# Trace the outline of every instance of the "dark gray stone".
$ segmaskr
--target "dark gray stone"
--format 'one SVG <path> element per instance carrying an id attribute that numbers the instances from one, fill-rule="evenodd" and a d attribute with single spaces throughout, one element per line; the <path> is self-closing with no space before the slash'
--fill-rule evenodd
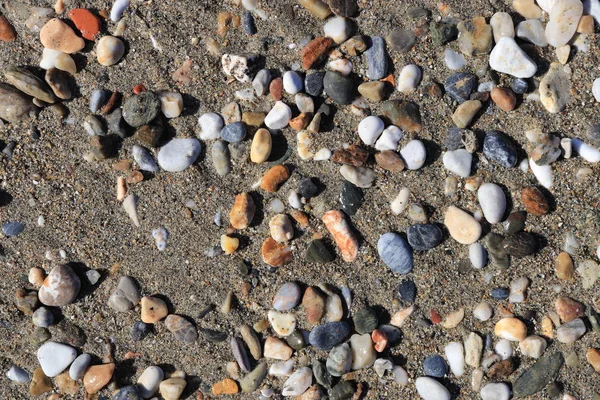
<path id="1" fill-rule="evenodd" d="M 425 374 L 429 376 L 439 378 L 443 378 L 447 374 L 448 370 L 447 365 L 445 361 L 441 356 L 437 355 L 427 357 L 424 361 L 423 366 Z"/>
<path id="2" fill-rule="evenodd" d="M 355 99 L 356 93 L 356 88 L 353 79 L 349 76 L 344 76 L 336 72 L 328 71 L 325 75 L 323 81 L 324 89 L 327 95 L 336 103 L 342 105 L 350 104 Z"/>
<path id="3" fill-rule="evenodd" d="M 250 358 L 247 350 L 241 338 L 237 337 L 232 337 L 230 344 L 231 346 L 232 352 L 241 370 L 246 373 L 250 372 L 251 368 Z"/>
<path id="4" fill-rule="evenodd" d="M 454 126 L 449 128 L 446 136 L 445 143 L 447 150 L 452 151 L 456 150 L 460 148 L 464 147 L 462 140 L 463 136 L 464 129 L 463 129 Z"/>
<path id="5" fill-rule="evenodd" d="M 293 331 L 290 335 L 286 337 L 286 342 L 292 349 L 296 350 L 300 350 L 306 346 L 304 335 L 298 330 Z"/>
<path id="6" fill-rule="evenodd" d="M 312 359 L 312 368 L 314 376 L 318 384 L 319 384 L 326 388 L 330 388 L 332 384 L 333 380 L 332 376 L 327 370 L 326 366 L 317 359 Z"/>
<path id="7" fill-rule="evenodd" d="M 228 142 L 232 143 L 236 143 L 241 141 L 245 138 L 246 134 L 246 128 L 244 123 L 240 121 L 226 125 L 221 131 L 220 134 L 222 139 Z"/>
<path id="8" fill-rule="evenodd" d="M 320 190 L 318 186 L 317 186 L 312 178 L 302 178 L 298 183 L 298 193 L 304 198 L 308 200 L 318 195 Z"/>
<path id="9" fill-rule="evenodd" d="M 516 166 L 518 160 L 515 146 L 511 138 L 507 135 L 498 131 L 490 131 L 487 132 L 484 140 L 483 149 L 485 155 L 494 162 L 508 168 Z"/>
<path id="10" fill-rule="evenodd" d="M 358 11 L 358 7 L 357 0 L 325 0 L 334 14 L 345 17 L 352 17 L 356 15 Z"/>
<path id="11" fill-rule="evenodd" d="M 405 279 L 399 284 L 398 289 L 398 294 L 402 300 L 412 303 L 415 301 L 417 293 L 417 289 L 415 284 L 413 280 L 409 279 Z"/>
<path id="12" fill-rule="evenodd" d="M 144 400 L 140 394 L 136 385 L 130 385 L 122 388 L 118 390 L 118 392 L 113 395 L 112 400 Z"/>
<path id="13" fill-rule="evenodd" d="M 338 344 L 344 341 L 350 333 L 350 329 L 346 322 L 340 321 L 338 322 L 331 322 L 320 325 L 316 327 L 310 332 L 309 339 L 309 343 L 316 348 L 320 350 L 329 350 Z"/>
<path id="14" fill-rule="evenodd" d="M 506 237 L 502 242 L 502 246 L 505 251 L 510 255 L 516 257 L 523 257 L 534 254 L 536 250 L 536 241 L 534 237 L 530 233 L 526 232 L 518 232 L 514 234 Z"/>
<path id="15" fill-rule="evenodd" d="M 511 235 L 518 232 L 522 231 L 524 229 L 527 215 L 526 211 L 517 211 L 510 214 L 506 220 L 502 224 L 507 235 Z"/>
<path id="16" fill-rule="evenodd" d="M 513 384 L 513 394 L 515 398 L 518 398 L 530 396 L 543 390 L 546 385 L 554 380 L 557 376 L 564 363 L 564 358 L 561 352 L 557 352 L 553 354 L 545 353 L 532 367 L 527 370 L 516 379 Z"/>
<path id="17" fill-rule="evenodd" d="M 461 104 L 470 98 L 471 93 L 476 89 L 478 80 L 476 75 L 470 73 L 460 72 L 452 75 L 447 79 L 444 85 L 445 90 L 451 98 Z"/>
<path id="18" fill-rule="evenodd" d="M 430 36 L 434 44 L 440 45 L 444 45 L 451 41 L 455 40 L 458 36 L 458 29 L 456 25 L 452 23 L 446 22 L 431 22 L 429 26 Z"/>
<path id="19" fill-rule="evenodd" d="M 314 72 L 306 75 L 304 83 L 305 92 L 310 95 L 317 97 L 321 95 L 323 91 L 323 83 L 325 72 L 323 71 L 317 71 L 319 72 Z"/>
<path id="20" fill-rule="evenodd" d="M 251 12 L 247 10 L 244 14 L 243 25 L 245 32 L 250 35 L 255 35 L 257 32 L 257 30 L 254 18 Z"/>
<path id="21" fill-rule="evenodd" d="M 350 399 L 353 397 L 355 390 L 353 384 L 349 381 L 344 380 L 340 380 L 333 388 L 329 393 L 329 400 L 345 400 Z"/>
<path id="22" fill-rule="evenodd" d="M 408 242 L 413 249 L 419 251 L 429 250 L 437 246 L 443 240 L 443 234 L 440 228 L 434 224 L 417 224 L 411 226 L 407 231 Z"/>
<path id="23" fill-rule="evenodd" d="M 508 298 L 510 294 L 510 290 L 507 288 L 501 287 L 497 287 L 499 288 L 493 288 L 491 292 L 491 296 L 496 299 L 499 300 L 504 300 Z"/>
<path id="24" fill-rule="evenodd" d="M 399 28 L 394 30 L 386 37 L 387 43 L 390 49 L 397 52 L 403 53 L 409 51 L 414 45 L 416 40 L 416 36 L 411 30 Z"/>
<path id="25" fill-rule="evenodd" d="M 511 82 L 511 88 L 515 94 L 523 94 L 527 92 L 529 86 L 527 80 L 520 78 L 514 78 Z"/>
<path id="26" fill-rule="evenodd" d="M 224 332 L 219 331 L 207 328 L 200 328 L 199 330 L 206 340 L 212 343 L 217 343 L 225 341 L 227 338 L 227 334 Z"/>
<path id="27" fill-rule="evenodd" d="M 136 321 L 132 326 L 130 333 L 131 338 L 135 341 L 140 341 L 144 339 L 148 334 L 150 331 L 150 326 L 147 324 L 141 321 Z"/>
<path id="28" fill-rule="evenodd" d="M 326 245 L 323 240 L 319 239 L 314 239 L 309 245 L 306 251 L 305 258 L 307 262 L 312 263 L 316 263 L 323 264 L 331 261 L 334 259 L 334 255 L 329 249 Z"/>
<path id="29" fill-rule="evenodd" d="M 389 60 L 384 39 L 379 36 L 373 36 L 371 39 L 371 47 L 365 52 L 368 68 L 367 73 L 367 77 L 372 80 L 378 80 L 384 78 L 387 74 L 389 67 Z"/>
<path id="30" fill-rule="evenodd" d="M 352 183 L 348 181 L 344 180 L 339 200 L 340 201 L 342 210 L 349 215 L 355 215 L 358 210 L 362 205 L 364 200 L 364 195 L 363 190 Z"/>
<path id="31" fill-rule="evenodd" d="M 376 311 L 371 307 L 366 307 L 357 312 L 353 316 L 353 321 L 355 329 L 359 334 L 363 334 L 370 333 L 377 328 L 379 322 Z"/>
<path id="32" fill-rule="evenodd" d="M 121 108 L 117 108 L 111 113 L 106 116 L 106 119 L 109 133 L 117 134 L 120 138 L 126 138 L 128 135 L 122 116 L 122 112 Z"/>
<path id="33" fill-rule="evenodd" d="M 378 242 L 378 253 L 384 263 L 394 272 L 401 274 L 407 274 L 413 269 L 413 259 L 412 250 L 403 238 L 399 235 L 392 232 L 382 234 Z"/>
<path id="34" fill-rule="evenodd" d="M 133 96 L 124 101 L 123 108 L 123 117 L 126 123 L 136 128 L 149 123 L 157 117 L 161 110 L 161 106 L 159 98 L 153 93 L 149 91 L 144 92 Z"/>

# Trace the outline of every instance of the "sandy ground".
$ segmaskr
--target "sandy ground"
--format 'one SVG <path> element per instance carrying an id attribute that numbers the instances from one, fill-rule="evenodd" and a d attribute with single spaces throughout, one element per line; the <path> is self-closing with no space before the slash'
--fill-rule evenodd
<path id="1" fill-rule="evenodd" d="M 410 187 L 414 199 L 427 206 L 432 222 L 442 222 L 444 209 L 452 203 L 474 211 L 477 201 L 474 195 L 461 187 L 457 201 L 443 195 L 444 178 L 448 175 L 441 162 L 443 139 L 454 107 L 448 99 L 438 100 L 417 94 L 393 94 L 392 98 L 409 98 L 420 105 L 424 128 L 417 137 L 425 141 L 429 155 L 424 169 L 393 174 L 379 171 L 376 186 L 365 191 L 365 203 L 351 221 L 363 238 L 357 262 L 345 263 L 340 257 L 325 266 L 306 265 L 302 256 L 312 235 L 306 232 L 293 242 L 295 260 L 272 273 L 260 260 L 260 245 L 268 233 L 268 211 L 249 229 L 243 232 L 242 248 L 231 257 L 206 258 L 205 249 L 216 244 L 225 230 L 211 223 L 216 211 L 228 212 L 236 192 L 249 189 L 268 167 L 238 160 L 226 180 L 218 177 L 204 151 L 196 166 L 182 173 L 159 173 L 129 189 L 140 197 L 141 228 L 135 228 L 115 198 L 115 181 L 119 173 L 111 168 L 116 159 L 92 164 L 81 159 L 88 145 L 81 123 L 88 113 L 88 99 L 93 89 L 102 88 L 130 93 L 132 85 L 142 82 L 149 90 L 174 89 L 185 94 L 185 115 L 170 121 L 171 133 L 181 138 L 198 135 L 197 117 L 203 112 L 219 111 L 244 84 L 226 84 L 218 59 L 208 55 L 203 45 L 191 45 L 192 38 L 215 37 L 227 52 L 255 51 L 265 55 L 267 68 L 282 72 L 300 59 L 299 51 L 287 48 L 307 34 L 320 34 L 323 24 L 291 0 L 273 1 L 266 5 L 269 21 L 256 20 L 259 33 L 253 37 L 232 29 L 224 40 L 216 36 L 216 14 L 225 8 L 241 15 L 243 9 L 216 1 L 134 2 L 141 17 L 148 23 L 162 50 L 153 49 L 145 23 L 130 16 L 124 36 L 128 51 L 123 62 L 112 68 L 99 66 L 92 51 L 75 56 L 80 71 L 75 78 L 79 94 L 68 104 L 71 124 L 62 122 L 49 110 L 44 110 L 35 124 L 42 139 L 32 140 L 29 126 L 0 129 L 0 140 L 18 142 L 12 160 L 2 159 L 2 189 L 10 194 L 12 200 L 0 210 L 1 219 L 24 221 L 27 229 L 16 238 L 3 238 L 2 277 L 0 284 L 0 370 L 5 371 L 14 363 L 32 372 L 37 365 L 34 345 L 30 344 L 31 321 L 13 306 L 15 289 L 30 288 L 26 272 L 35 265 L 49 269 L 54 264 L 45 258 L 46 251 L 66 250 L 68 262 L 77 263 L 80 272 L 96 268 L 104 274 L 96 288 L 84 283 L 83 295 L 75 303 L 61 309 L 62 317 L 85 330 L 87 340 L 80 350 L 100 357 L 104 352 L 101 338 L 114 338 L 118 384 L 134 381 L 144 368 L 155 363 L 168 370 L 182 369 L 191 377 L 184 397 L 191 399 L 202 383 L 211 384 L 226 377 L 225 364 L 232 359 L 229 343 L 211 344 L 202 339 L 192 346 L 176 342 L 161 323 L 142 343 L 130 340 L 129 330 L 139 312 L 116 313 L 105 305 L 120 276 L 129 274 L 138 280 L 144 294 L 159 294 L 168 299 L 172 312 L 190 316 L 198 326 L 233 332 L 240 323 L 264 319 L 278 285 L 290 280 L 310 285 L 324 281 L 336 287 L 350 286 L 354 299 L 353 312 L 366 304 L 384 307 L 383 322 L 395 311 L 392 304 L 399 278 L 381 263 L 375 250 L 378 236 L 390 230 L 405 232 L 411 223 L 405 216 L 393 216 L 388 205 L 402 186 Z M 467 247 L 448 239 L 431 251 L 415 254 L 415 269 L 410 275 L 418 286 L 417 316 L 428 318 L 431 307 L 444 315 L 462 306 L 467 310 L 464 322 L 456 329 L 416 326 L 414 317 L 403 329 L 404 339 L 387 354 L 405 367 L 412 379 L 422 375 L 422 361 L 428 354 L 441 353 L 448 342 L 464 338 L 469 332 L 492 333 L 497 316 L 485 323 L 477 322 L 469 311 L 496 286 L 507 286 L 516 277 L 527 276 L 532 282 L 526 303 L 514 305 L 517 316 L 531 312 L 530 333 L 538 332 L 542 316 L 554 308 L 554 284 L 564 285 L 562 293 L 589 304 L 598 295 L 597 289 L 583 290 L 580 281 L 561 283 L 553 272 L 553 260 L 562 247 L 566 231 L 573 231 L 582 243 L 575 262 L 593 257 L 598 241 L 598 169 L 578 157 L 553 164 L 556 186 L 549 191 L 556 206 L 549 216 L 528 218 L 526 229 L 544 236 L 543 247 L 535 256 L 513 261 L 506 272 L 493 271 L 494 279 L 487 285 L 482 276 L 491 269 L 459 271 L 459 262 L 468 259 Z M 582 135 L 599 114 L 590 92 L 599 54 L 595 35 L 589 40 L 590 52 L 576 54 L 571 62 L 574 99 L 565 113 L 550 116 L 539 103 L 524 103 L 513 113 L 494 110 L 480 116 L 473 126 L 474 130 L 501 129 L 525 147 L 524 128 L 538 127 L 566 138 Z M 296 166 L 292 178 L 275 194 L 255 193 L 264 206 L 274 197 L 284 200 L 301 177 L 317 177 L 327 189 L 312 201 L 311 219 L 317 230 L 328 235 L 319 221 L 322 212 L 337 207 L 342 180 L 333 162 L 302 162 L 294 153 L 288 162 Z M 415 24 L 405 13 L 409 6 L 419 4 L 436 11 L 435 3 L 376 1 L 361 2 L 358 31 L 366 35 L 384 35 L 397 26 L 413 28 Z M 600 392 L 598 374 L 584 361 L 586 349 L 600 346 L 598 336 L 590 332 L 572 346 L 551 342 L 548 351 L 576 351 L 583 363 L 578 369 L 562 368 L 558 381 L 565 391 L 585 400 Z M 43 49 L 36 36 L 27 31 L 23 19 L 1 7 L 20 35 L 12 44 L 0 44 L 0 68 L 13 64 L 36 67 Z M 408 54 L 391 54 L 397 71 L 410 61 L 424 68 L 424 81 L 444 81 L 451 73 L 443 62 L 443 48 L 421 38 Z M 536 183 L 532 174 L 478 162 L 473 172 L 504 187 L 512 199 L 512 211 L 521 209 L 519 189 Z M 355 130 L 360 119 L 341 107 L 332 118 L 334 128 L 318 136 L 319 144 L 333 149 L 358 140 Z M 401 389 L 387 377 L 381 381 L 371 369 L 356 373 L 356 379 L 368 385 L 367 399 L 417 398 L 413 384 Z M 502 0 L 469 2 L 449 1 L 453 17 L 490 16 L 497 11 L 511 11 Z M 214 311 L 202 320 L 196 318 L 200 310 L 212 303 L 220 303 L 230 289 L 240 296 L 235 309 L 227 316 Z M 245 300 L 241 295 L 242 278 L 237 267 L 242 259 L 250 265 L 259 283 Z M 9 382 L 2 372 L 0 390 L 2 399 L 29 399 L 28 388 Z M 458 399 L 480 398 L 470 388 L 470 370 L 461 378 L 448 378 Z M 193 59 L 192 84 L 180 85 L 170 75 L 188 58 Z M 154 246 L 151 231 L 163 225 L 170 234 L 167 250 L 161 253 Z M 110 8 L 109 1 L 66 1 L 67 7 Z M 576 181 L 575 172 L 585 166 L 595 171 L 586 183 Z M 487 57 L 469 58 L 466 70 L 476 71 L 486 64 Z M 199 209 L 188 219 L 183 203 L 194 198 Z M 134 139 L 124 140 L 117 159 L 126 159 Z M 142 354 L 139 359 L 124 361 L 123 356 L 129 351 Z M 281 389 L 284 380 L 269 378 L 264 382 Z M 366 63 L 359 58 L 352 60 L 359 72 L 365 70 Z M 530 366 L 533 360 L 521 358 L 519 372 Z M 295 149 L 295 135 L 286 131 L 285 138 Z M 40 214 L 46 218 L 45 228 L 35 225 Z M 540 53 L 547 60 L 554 59 L 550 49 Z M 309 348 L 298 353 L 312 357 L 316 352 Z M 30 1 L 31 5 L 52 6 L 50 2 Z M 254 105 L 243 104 L 243 110 L 253 111 Z M 260 42 L 271 37 L 266 50 Z M 458 50 L 456 41 L 446 46 Z M 531 398 L 549 398 L 545 393 Z M 491 229 L 501 233 L 501 225 Z"/>

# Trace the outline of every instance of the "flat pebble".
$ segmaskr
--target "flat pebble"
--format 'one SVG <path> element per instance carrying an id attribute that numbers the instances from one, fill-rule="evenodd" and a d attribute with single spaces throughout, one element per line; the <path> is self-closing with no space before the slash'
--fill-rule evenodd
<path id="1" fill-rule="evenodd" d="M 462 376 L 464 373 L 465 362 L 464 351 L 463 345 L 459 342 L 452 342 L 445 346 L 444 350 L 448 363 L 453 374 L 458 377 Z"/>
<path id="2" fill-rule="evenodd" d="M 538 165 L 531 157 L 529 160 L 529 166 L 534 175 L 538 181 L 541 185 L 548 189 L 552 187 L 554 182 L 553 176 L 552 169 L 550 165 Z"/>
<path id="3" fill-rule="evenodd" d="M 511 317 L 507 317 L 498 321 L 495 326 L 494 330 L 496 335 L 501 338 L 506 339 L 512 341 L 520 341 L 525 339 L 527 332 L 527 328 L 523 322 L 516 318 Z"/>
<path id="4" fill-rule="evenodd" d="M 464 149 L 457 149 L 455 150 L 450 150 L 444 153 L 443 158 L 443 163 L 445 168 L 451 172 L 461 177 L 465 178 L 469 176 L 471 172 L 472 158 L 473 158 L 471 153 Z"/>
<path id="5" fill-rule="evenodd" d="M 375 362 L 377 354 L 373 346 L 370 334 L 367 333 L 362 335 L 356 334 L 352 335 L 350 339 L 350 346 L 352 353 L 352 370 L 357 370 L 371 367 Z"/>
<path id="6" fill-rule="evenodd" d="M 516 36 L 521 39 L 523 39 L 540 47 L 544 47 L 548 45 L 548 43 L 544 29 L 544 26 L 540 20 L 536 19 L 529 19 L 531 20 L 526 20 L 519 23 L 516 28 Z"/>
<path id="7" fill-rule="evenodd" d="M 415 381 L 415 385 L 418 393 L 420 397 L 424 400 L 451 400 L 451 395 L 447 388 L 440 383 L 436 380 L 430 377 L 418 377 Z"/>
<path id="8" fill-rule="evenodd" d="M 480 243 L 474 243 L 469 246 L 469 258 L 473 267 L 477 269 L 480 269 L 484 267 L 487 261 L 487 253 L 485 249 Z"/>
<path id="9" fill-rule="evenodd" d="M 111 9 L 110 16 L 110 17 L 113 22 L 118 22 L 121 18 L 125 10 L 129 5 L 130 4 L 130 0 L 115 0 Z"/>
<path id="10" fill-rule="evenodd" d="M 444 53 L 444 57 L 446 65 L 450 70 L 458 70 L 462 68 L 466 63 L 464 55 L 458 53 L 451 49 L 446 49 Z"/>
<path id="11" fill-rule="evenodd" d="M 461 104 L 469 99 L 471 94 L 477 86 L 477 77 L 471 73 L 460 72 L 452 75 L 445 81 L 444 88 L 450 97 Z"/>
<path id="12" fill-rule="evenodd" d="M 271 309 L 268 313 L 268 319 L 273 329 L 278 335 L 283 336 L 287 336 L 291 334 L 296 328 L 296 317 L 292 314 L 287 314 L 279 312 Z"/>
<path id="13" fill-rule="evenodd" d="M 77 355 L 77 351 L 72 347 L 64 344 L 51 341 L 48 341 L 41 346 L 37 351 L 37 357 L 44 374 L 49 377 L 55 377 L 65 370 L 75 359 Z"/>
<path id="14" fill-rule="evenodd" d="M 46 328 L 54 324 L 54 315 L 50 309 L 46 307 L 40 307 L 33 313 L 32 317 L 32 321 L 35 326 Z"/>
<path id="15" fill-rule="evenodd" d="M 509 13 L 503 12 L 497 12 L 490 18 L 490 24 L 492 28 L 494 39 L 496 43 L 503 37 L 507 37 L 514 38 L 515 33 L 514 29 L 514 25 L 511 17 Z"/>
<path id="16" fill-rule="evenodd" d="M 303 394 L 312 384 L 312 370 L 307 367 L 303 367 L 298 369 L 284 382 L 282 392 L 282 396 L 299 396 Z"/>
<path id="17" fill-rule="evenodd" d="M 437 355 L 433 355 L 426 358 L 423 363 L 423 368 L 425 373 L 429 376 L 441 378 L 447 374 L 448 370 L 447 365 L 445 361 L 441 356 Z"/>
<path id="18" fill-rule="evenodd" d="M 164 372 L 160 367 L 156 366 L 150 366 L 144 370 L 137 380 L 137 385 L 140 393 L 142 397 L 146 399 L 150 398 L 156 394 L 159 388 L 160 383 L 164 378 Z"/>
<path id="19" fill-rule="evenodd" d="M 484 183 L 478 190 L 478 199 L 484 215 L 487 221 L 491 224 L 499 223 L 503 218 L 506 208 L 506 197 L 502 189 L 498 185 L 491 183 Z"/>
<path id="20" fill-rule="evenodd" d="M 306 93 L 312 96 L 320 96 L 324 90 L 323 82 L 325 75 L 325 71 L 316 71 L 318 72 L 313 72 L 306 75 L 304 82 L 304 86 Z"/>
<path id="21" fill-rule="evenodd" d="M 395 273 L 404 274 L 409 273 L 413 267 L 413 259 L 412 250 L 402 237 L 396 233 L 392 232 L 383 234 L 379 239 L 377 247 L 379 255 L 384 263 Z"/>
<path id="22" fill-rule="evenodd" d="M 200 154 L 201 146 L 200 142 L 196 139 L 192 138 L 186 139 L 181 139 L 175 138 L 162 147 L 158 153 L 158 162 L 161 168 L 169 172 L 177 172 L 182 171 L 190 167 L 196 160 Z"/>
<path id="23" fill-rule="evenodd" d="M 23 223 L 15 221 L 8 221 L 2 225 L 2 232 L 8 237 L 16 236 L 23 232 L 25 226 Z"/>
<path id="24" fill-rule="evenodd" d="M 408 242 L 413 249 L 419 251 L 429 250 L 437 246 L 443 240 L 443 234 L 440 228 L 434 224 L 417 224 L 409 227 L 407 231 L 407 236 Z"/>
<path id="25" fill-rule="evenodd" d="M 40 29 L 40 40 L 43 46 L 50 49 L 59 51 L 70 54 L 75 53 L 81 50 L 85 47 L 85 43 L 83 39 L 76 35 L 72 28 L 64 22 L 57 18 L 52 18 Z"/>
<path id="26" fill-rule="evenodd" d="M 300 300 L 301 294 L 299 286 L 293 282 L 288 282 L 281 286 L 276 293 L 273 300 L 273 308 L 279 311 L 287 311 L 292 309 L 297 306 Z"/>
<path id="27" fill-rule="evenodd" d="M 320 350 L 329 350 L 345 340 L 348 336 L 350 332 L 350 329 L 346 323 L 342 321 L 337 322 L 330 322 L 314 327 L 309 336 L 309 341 L 311 345 Z"/>
<path id="28" fill-rule="evenodd" d="M 482 400 L 509 400 L 511 395 L 511 391 L 508 385 L 504 383 L 488 383 L 481 389 L 480 393 Z"/>
<path id="29" fill-rule="evenodd" d="M 122 276 L 119 280 L 118 284 L 114 292 L 110 296 L 108 300 L 108 305 L 113 309 L 117 311 L 124 312 L 133 309 L 138 303 L 141 297 L 139 287 L 131 277 L 127 276 Z"/>
<path id="30" fill-rule="evenodd" d="M 185 318 L 179 315 L 171 314 L 166 317 L 165 322 L 165 327 L 172 333 L 174 338 L 179 341 L 186 343 L 194 343 L 198 337 L 198 333 L 196 329 L 192 323 Z"/>
<path id="31" fill-rule="evenodd" d="M 565 72 L 562 64 L 558 63 L 552 63 L 549 69 L 540 82 L 539 90 L 540 100 L 547 111 L 554 114 L 563 111 L 570 102 L 571 100 L 571 93 L 570 76 Z"/>
<path id="32" fill-rule="evenodd" d="M 391 125 L 384 129 L 379 138 L 375 144 L 375 149 L 382 151 L 388 150 L 392 151 L 396 150 L 399 141 L 402 139 L 403 135 L 402 131 L 398 127 Z"/>
<path id="33" fill-rule="evenodd" d="M 371 36 L 371 46 L 366 50 L 365 54 L 368 68 L 366 76 L 371 80 L 378 80 L 383 78 L 387 75 L 389 67 L 389 57 L 386 50 L 385 40 L 379 36 Z"/>
<path id="34" fill-rule="evenodd" d="M 559 326 L 556 330 L 556 339 L 563 343 L 569 344 L 573 343 L 586 333 L 587 329 L 584 322 L 581 318 L 576 318 Z"/>
<path id="35" fill-rule="evenodd" d="M 485 136 L 483 148 L 484 154 L 493 161 L 507 168 L 514 167 L 517 163 L 518 159 L 517 156 L 517 152 L 512 139 L 502 132 L 496 131 L 488 131 Z"/>
<path id="36" fill-rule="evenodd" d="M 6 377 L 11 381 L 19 383 L 26 383 L 30 382 L 31 378 L 28 372 L 25 370 L 21 368 L 16 366 L 12 366 L 6 373 Z"/>
<path id="37" fill-rule="evenodd" d="M 548 384 L 556 379 L 557 376 L 564 363 L 564 358 L 561 352 L 557 351 L 551 355 L 547 354 L 543 356 L 532 366 L 524 372 L 516 379 L 514 380 L 512 389 L 514 397 L 527 397 L 543 390 Z"/>
<path id="38" fill-rule="evenodd" d="M 69 369 L 69 375 L 71 379 L 75 381 L 82 380 L 87 370 L 91 364 L 92 360 L 91 355 L 87 353 L 83 353 L 76 358 L 71 365 Z"/>
<path id="39" fill-rule="evenodd" d="M 518 78 L 531 78 L 537 71 L 537 65 L 529 57 L 518 45 L 513 38 L 504 36 L 505 37 L 500 38 L 490 54 L 489 64 L 492 69 L 502 73 L 508 74 Z"/>
<path id="40" fill-rule="evenodd" d="M 384 124 L 382 120 L 378 117 L 374 116 L 370 116 L 363 119 L 359 124 L 358 129 L 358 133 L 361 139 L 365 144 L 370 146 L 374 145 L 384 129 Z"/>
<path id="41" fill-rule="evenodd" d="M 482 231 L 481 225 L 479 223 L 475 218 L 466 212 L 455 206 L 449 206 L 446 212 L 444 222 L 452 238 L 462 244 L 471 244 L 477 241 L 481 235 Z"/>
<path id="42" fill-rule="evenodd" d="M 549 21 L 546 27 L 546 37 L 550 45 L 557 47 L 567 44 L 575 34 L 578 24 L 583 12 L 583 6 L 581 0 L 556 0 L 551 8 Z"/>
<path id="43" fill-rule="evenodd" d="M 158 172 L 158 166 L 156 162 L 153 157 L 149 154 L 147 150 L 142 147 L 137 145 L 133 145 L 131 153 L 132 153 L 134 159 L 138 165 L 141 170 L 151 172 Z"/>
<path id="44" fill-rule="evenodd" d="M 490 318 L 491 318 L 493 311 L 491 306 L 486 302 L 481 302 L 474 308 L 473 313 L 474 317 L 480 320 L 481 321 L 486 321 Z"/>

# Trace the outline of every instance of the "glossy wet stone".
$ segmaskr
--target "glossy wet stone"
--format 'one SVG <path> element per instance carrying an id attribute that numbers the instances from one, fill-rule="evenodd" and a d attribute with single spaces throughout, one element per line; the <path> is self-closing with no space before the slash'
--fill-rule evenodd
<path id="1" fill-rule="evenodd" d="M 440 228 L 434 224 L 417 224 L 409 227 L 407 231 L 408 242 L 413 249 L 419 251 L 424 251 L 435 247 L 443 240 L 443 234 Z"/>
<path id="2" fill-rule="evenodd" d="M 410 279 L 404 279 L 399 285 L 397 290 L 398 294 L 402 300 L 412 303 L 416 300 L 417 290 L 415 283 Z"/>
<path id="3" fill-rule="evenodd" d="M 339 199 L 341 206 L 342 210 L 346 212 L 349 215 L 355 215 L 358 210 L 362 205 L 364 200 L 364 195 L 363 190 L 352 183 L 344 179 Z"/>
<path id="4" fill-rule="evenodd" d="M 227 333 L 212 329 L 208 328 L 200 328 L 199 330 L 203 337 L 208 341 L 213 343 L 217 343 L 225 341 L 227 338 Z"/>
<path id="5" fill-rule="evenodd" d="M 324 90 L 329 97 L 336 103 L 342 105 L 350 104 L 354 100 L 356 93 L 356 87 L 351 77 L 342 75 L 336 72 L 328 71 L 325 75 L 323 81 Z"/>
<path id="6" fill-rule="evenodd" d="M 442 378 L 448 373 L 448 369 L 447 365 L 445 361 L 441 356 L 437 355 L 433 355 L 426 358 L 423 363 L 423 368 L 426 375 L 434 377 Z"/>
<path id="7" fill-rule="evenodd" d="M 371 307 L 366 307 L 357 312 L 353 316 L 353 320 L 354 326 L 356 331 L 361 334 L 370 333 L 377 328 L 379 322 L 376 311 Z"/>
<path id="8" fill-rule="evenodd" d="M 502 224 L 507 235 L 511 235 L 518 232 L 522 231 L 525 227 L 525 223 L 527 215 L 527 213 L 523 211 L 518 211 L 510 214 L 506 220 Z"/>
<path id="9" fill-rule="evenodd" d="M 329 322 L 316 327 L 310 332 L 309 339 L 310 344 L 320 350 L 329 350 L 334 346 L 342 342 L 350 334 L 350 329 L 346 323 L 342 321 L 337 322 Z"/>
<path id="10" fill-rule="evenodd" d="M 490 159 L 496 163 L 508 168 L 516 166 L 518 160 L 517 153 L 513 140 L 504 133 L 497 131 L 490 131 L 486 133 L 483 148 L 484 154 Z"/>

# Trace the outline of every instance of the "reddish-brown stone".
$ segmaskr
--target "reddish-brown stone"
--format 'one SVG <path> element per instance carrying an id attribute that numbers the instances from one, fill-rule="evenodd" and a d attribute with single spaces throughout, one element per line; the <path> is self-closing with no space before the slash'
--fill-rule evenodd
<path id="1" fill-rule="evenodd" d="M 269 91 L 272 98 L 276 101 L 280 101 L 283 97 L 283 83 L 282 78 L 276 78 L 271 81 L 271 82 L 269 86 Z"/>
<path id="2" fill-rule="evenodd" d="M 83 38 L 91 41 L 95 40 L 96 37 L 100 31 L 101 27 L 101 23 L 99 18 L 93 13 L 90 10 L 82 8 L 78 8 L 70 11 L 68 15 L 75 25 L 80 32 Z"/>
<path id="3" fill-rule="evenodd" d="M 3 16 L 0 16 L 0 40 L 1 40 L 5 42 L 11 42 L 15 40 L 16 36 L 16 32 L 14 28 L 10 22 Z"/>
<path id="4" fill-rule="evenodd" d="M 333 44 L 334 42 L 331 38 L 327 37 L 318 37 L 309 42 L 302 50 L 302 68 L 306 70 L 310 69 L 317 61 L 323 57 Z"/>

